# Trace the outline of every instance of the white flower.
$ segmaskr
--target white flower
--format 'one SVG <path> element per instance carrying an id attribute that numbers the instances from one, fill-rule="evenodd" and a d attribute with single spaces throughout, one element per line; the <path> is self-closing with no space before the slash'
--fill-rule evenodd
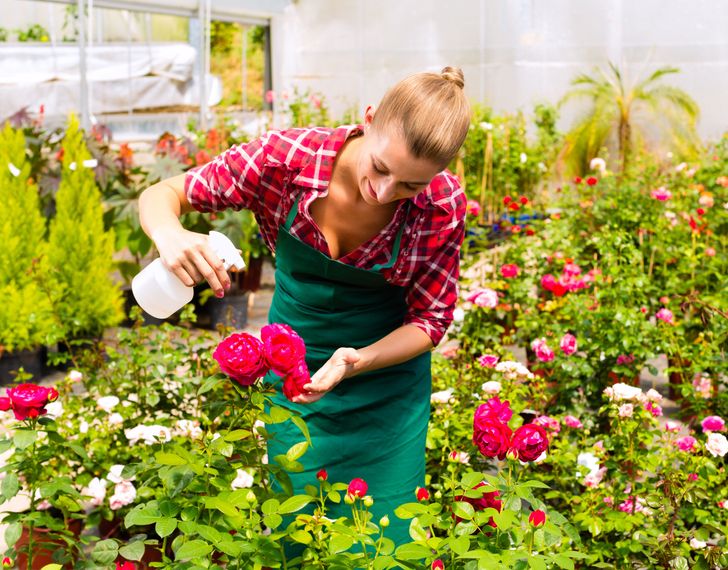
<path id="1" fill-rule="evenodd" d="M 61 400 L 57 400 L 50 403 L 45 406 L 47 413 L 48 417 L 52 419 L 56 419 L 60 417 L 63 413 L 63 406 Z"/>
<path id="2" fill-rule="evenodd" d="M 598 157 L 594 157 L 590 162 L 590 170 L 596 170 L 603 173 L 606 169 L 606 163 L 604 159 Z"/>
<path id="3" fill-rule="evenodd" d="M 605 388 L 604 394 L 613 400 L 639 400 L 642 394 L 642 390 L 638 387 L 631 386 L 623 383 L 617 383 L 611 387 L 611 396 Z"/>
<path id="4" fill-rule="evenodd" d="M 132 393 L 127 396 L 127 399 L 132 402 L 139 402 L 139 398 L 137 394 L 136 393 Z"/>
<path id="5" fill-rule="evenodd" d="M 715 457 L 724 457 L 728 452 L 728 439 L 723 435 L 712 431 L 708 436 L 706 444 L 706 449 Z"/>
<path id="6" fill-rule="evenodd" d="M 488 381 L 483 384 L 481 390 L 486 394 L 493 395 L 497 394 L 501 391 L 502 387 L 501 383 L 497 381 Z"/>
<path id="7" fill-rule="evenodd" d="M 236 479 L 232 481 L 231 485 L 231 489 L 251 488 L 254 482 L 254 478 L 251 474 L 246 471 L 242 469 L 237 469 L 237 475 Z"/>
<path id="8" fill-rule="evenodd" d="M 663 400 L 663 396 L 658 392 L 654 389 L 650 388 L 646 394 L 646 398 L 650 401 L 657 403 L 658 403 Z"/>
<path id="9" fill-rule="evenodd" d="M 597 473 L 600 467 L 599 463 L 599 459 L 593 454 L 589 452 L 580 453 L 577 457 L 577 465 L 586 467 L 589 471 L 589 475 L 593 475 Z"/>
<path id="10" fill-rule="evenodd" d="M 118 413 L 113 413 L 111 414 L 110 414 L 107 420 L 108 424 L 112 426 L 120 425 L 124 423 L 124 418 Z"/>
<path id="11" fill-rule="evenodd" d="M 118 397 L 111 395 L 113 396 L 108 396 L 102 397 L 97 400 L 97 405 L 103 410 L 107 412 L 111 412 L 114 407 L 119 404 L 120 400 Z"/>
<path id="12" fill-rule="evenodd" d="M 89 428 L 89 423 L 85 420 L 81 420 L 80 424 L 79 425 L 79 432 L 83 434 L 87 433 Z"/>
<path id="13" fill-rule="evenodd" d="M 584 478 L 582 482 L 585 486 L 591 488 L 596 487 L 602 482 L 603 478 L 606 473 L 606 467 L 600 467 L 597 471 L 588 473 Z"/>
<path id="14" fill-rule="evenodd" d="M 454 309 L 453 314 L 453 321 L 457 323 L 461 323 L 464 319 L 465 313 L 463 309 L 459 307 L 458 307 Z"/>
<path id="15" fill-rule="evenodd" d="M 452 397 L 454 391 L 453 387 L 443 391 L 436 392 L 431 394 L 431 403 L 446 404 Z"/>
<path id="16" fill-rule="evenodd" d="M 75 370 L 71 370 L 68 374 L 68 377 L 71 382 L 77 382 L 82 380 L 83 378 L 83 374 L 79 371 Z"/>
<path id="17" fill-rule="evenodd" d="M 686 162 L 682 162 L 675 167 L 675 171 L 677 172 L 681 172 L 682 171 L 687 167 L 687 163 Z"/>
<path id="18" fill-rule="evenodd" d="M 469 465 L 470 456 L 468 453 L 464 452 L 452 451 L 450 454 L 450 458 L 454 461 L 462 464 Z"/>
<path id="19" fill-rule="evenodd" d="M 114 493 L 109 500 L 109 505 L 111 510 L 117 510 L 124 506 L 131 504 L 136 497 L 136 489 L 130 481 L 123 481 L 116 484 Z"/>
<path id="20" fill-rule="evenodd" d="M 85 507 L 89 509 L 94 507 L 98 507 L 102 505 L 106 495 L 106 488 L 107 482 L 105 479 L 101 479 L 94 477 L 87 486 L 82 489 L 81 494 L 90 497 L 90 500 L 85 502 Z"/>
<path id="21" fill-rule="evenodd" d="M 631 404 L 624 404 L 619 407 L 618 411 L 619 417 L 623 418 L 627 418 L 632 417 L 633 413 L 633 405 Z"/>
<path id="22" fill-rule="evenodd" d="M 707 543 L 703 541 L 699 540 L 694 537 L 690 540 L 690 546 L 695 549 L 702 549 L 706 547 Z"/>
<path id="23" fill-rule="evenodd" d="M 145 444 L 151 445 L 157 443 L 158 441 L 167 442 L 171 441 L 171 431 L 168 427 L 157 425 L 139 425 L 134 428 L 124 430 L 125 435 L 129 441 L 131 445 L 135 445 L 138 441 L 143 440 Z"/>
<path id="24" fill-rule="evenodd" d="M 520 363 L 515 361 L 501 361 L 496 365 L 495 370 L 502 373 L 505 379 L 510 380 L 514 380 L 533 379 L 534 377 L 532 373 L 524 366 Z"/>
<path id="25" fill-rule="evenodd" d="M 204 434 L 203 430 L 199 426 L 199 422 L 185 419 L 178 420 L 174 429 L 174 435 L 186 437 L 193 439 L 201 439 Z"/>
<path id="26" fill-rule="evenodd" d="M 526 163 L 528 158 L 526 154 L 522 152 L 520 155 L 520 162 L 521 164 L 525 164 Z"/>
<path id="27" fill-rule="evenodd" d="M 117 484 L 126 481 L 131 481 L 135 480 L 135 475 L 128 479 L 120 477 L 125 465 L 117 464 L 111 467 L 108 474 L 106 478 L 107 480 Z"/>
<path id="28" fill-rule="evenodd" d="M 485 122 L 480 122 L 479 125 L 482 130 L 487 131 L 491 130 L 493 129 L 493 125 L 491 123 Z"/>

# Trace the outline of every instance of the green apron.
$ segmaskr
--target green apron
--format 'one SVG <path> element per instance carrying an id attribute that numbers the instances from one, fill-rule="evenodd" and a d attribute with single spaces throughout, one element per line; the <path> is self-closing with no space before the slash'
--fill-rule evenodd
<path id="1" fill-rule="evenodd" d="M 397 518 L 393 510 L 401 504 L 415 500 L 415 488 L 425 484 L 425 442 L 430 410 L 431 376 L 430 353 L 426 352 L 401 364 L 347 378 L 317 402 L 310 404 L 295 404 L 284 398 L 279 381 L 273 403 L 300 413 L 310 430 L 312 445 L 300 460 L 305 469 L 300 473 L 290 473 L 295 494 L 302 493 L 306 484 L 317 486 L 316 473 L 324 467 L 331 482 L 349 482 L 354 478 L 364 478 L 374 501 L 372 521 L 376 523 L 387 513 L 391 523 L 384 533 L 398 545 L 409 541 L 409 521 Z M 268 322 L 288 324 L 301 335 L 307 346 L 306 362 L 312 375 L 342 346 L 360 348 L 372 344 L 402 325 L 406 313 L 405 288 L 389 284 L 378 270 L 393 266 L 399 252 L 402 230 L 397 233 L 390 262 L 367 271 L 333 260 L 290 234 L 290 228 L 299 208 L 296 200 L 284 226 L 280 228 L 276 244 L 276 284 Z M 301 433 L 291 422 L 267 426 L 273 437 L 268 443 L 269 458 L 284 454 L 294 444 L 303 440 Z M 328 517 L 351 516 L 351 508 L 343 503 L 329 505 Z M 278 377 L 271 373 L 265 381 L 277 381 Z"/>

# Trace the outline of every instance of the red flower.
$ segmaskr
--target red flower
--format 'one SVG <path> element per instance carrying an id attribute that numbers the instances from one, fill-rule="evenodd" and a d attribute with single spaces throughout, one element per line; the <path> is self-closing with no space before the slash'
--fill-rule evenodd
<path id="1" fill-rule="evenodd" d="M 304 394 L 309 394 L 310 392 L 303 387 L 310 382 L 310 375 L 305 360 L 301 360 L 285 377 L 282 390 L 284 394 L 289 400 L 293 400 L 294 397 Z"/>
<path id="2" fill-rule="evenodd" d="M 419 486 L 416 490 L 416 496 L 418 501 L 427 501 L 430 499 L 430 495 L 429 491 L 425 488 L 420 488 Z"/>
<path id="3" fill-rule="evenodd" d="M 534 229 L 529 226 L 526 228 L 525 232 L 527 236 L 531 236 L 535 234 L 535 233 Z"/>
<path id="4" fill-rule="evenodd" d="M 368 485 L 363 479 L 359 478 L 354 478 L 349 484 L 347 492 L 351 497 L 356 497 L 361 498 L 365 496 L 368 490 Z"/>
<path id="5" fill-rule="evenodd" d="M 4 412 L 12 408 L 16 420 L 24 420 L 27 418 L 36 418 L 47 413 L 45 407 L 49 403 L 55 401 L 58 397 L 57 389 L 45 387 L 30 383 L 26 383 L 7 389 L 7 396 L 11 404 L 6 409 L 7 403 L 4 399 L 0 407 Z"/>
<path id="6" fill-rule="evenodd" d="M 517 451 L 519 460 L 526 462 L 534 461 L 548 448 L 549 444 L 547 433 L 543 427 L 531 423 L 523 425 L 517 429 L 513 435 L 511 445 Z"/>
<path id="7" fill-rule="evenodd" d="M 437 559 L 433 561 L 431 566 L 431 570 L 444 570 L 444 565 L 441 559 Z"/>
<path id="8" fill-rule="evenodd" d="M 520 209 L 520 205 L 516 202 L 511 202 L 508 206 L 508 208 L 514 211 L 518 211 Z"/>
<path id="9" fill-rule="evenodd" d="M 513 412 L 510 408 L 509 401 L 501 402 L 498 396 L 494 396 L 476 409 L 475 416 L 475 421 L 477 422 L 479 418 L 494 417 L 503 422 L 507 422 L 512 418 Z"/>
<path id="10" fill-rule="evenodd" d="M 521 204 L 525 206 L 528 202 L 529 201 L 527 197 L 525 196 L 521 196 L 519 200 L 521 203 Z"/>
<path id="11" fill-rule="evenodd" d="M 322 469 L 317 472 L 316 477 L 319 481 L 325 481 L 328 479 L 328 475 L 326 469 Z"/>
<path id="12" fill-rule="evenodd" d="M 3 567 L 6 568 L 10 568 L 13 566 L 13 562 L 11 558 L 6 556 L 6 557 L 3 558 L 2 563 Z"/>
<path id="13" fill-rule="evenodd" d="M 582 182 L 582 178 L 577 176 L 577 177 L 574 178 L 574 183 L 577 184 L 581 184 Z"/>
<path id="14" fill-rule="evenodd" d="M 124 562 L 117 561 L 116 564 L 116 569 L 114 570 L 135 570 L 135 566 L 132 562 L 128 561 L 122 561 Z"/>
<path id="15" fill-rule="evenodd" d="M 546 521 L 547 517 L 544 511 L 540 510 L 536 510 L 531 513 L 529 517 L 529 522 L 533 528 L 538 528 L 544 526 Z"/>
<path id="16" fill-rule="evenodd" d="M 512 198 L 508 195 L 506 195 L 503 199 L 503 204 L 506 205 L 506 206 L 512 202 Z"/>
<path id="17" fill-rule="evenodd" d="M 0 411 L 7 411 L 11 409 L 12 405 L 11 400 L 7 397 L 0 397 Z"/>
<path id="18" fill-rule="evenodd" d="M 699 216 L 703 216 L 705 214 L 705 210 L 702 208 L 697 208 L 697 213 Z"/>
<path id="19" fill-rule="evenodd" d="M 473 442 L 485 457 L 493 458 L 504 459 L 510 445 L 512 432 L 508 425 L 494 416 L 475 418 L 474 425 Z"/>
<path id="20" fill-rule="evenodd" d="M 222 371 L 243 386 L 250 386 L 259 378 L 266 374 L 270 368 L 266 359 L 263 344 L 260 340 L 247 333 L 234 333 L 220 342 L 213 353 L 213 357 L 219 364 Z"/>
<path id="21" fill-rule="evenodd" d="M 505 278 L 509 278 L 516 277 L 519 273 L 520 270 L 517 264 L 503 264 L 500 269 L 501 275 Z"/>
<path id="22" fill-rule="evenodd" d="M 478 498 L 474 498 L 463 496 L 457 496 L 453 499 L 456 501 L 466 502 L 472 505 L 476 511 L 482 511 L 488 508 L 492 508 L 501 513 L 503 504 L 501 500 L 498 499 L 500 493 L 497 491 L 488 492 L 484 493 L 482 497 Z M 491 516 L 487 524 L 496 529 L 496 524 Z M 485 483 L 481 481 L 472 489 L 477 489 L 486 485 Z M 460 517 L 455 516 L 456 521 L 460 523 Z"/>
<path id="23" fill-rule="evenodd" d="M 593 177 L 588 177 L 590 178 L 587 178 L 586 182 L 589 186 L 593 186 L 597 184 L 598 181 L 597 178 Z"/>
<path id="24" fill-rule="evenodd" d="M 510 231 L 513 233 L 520 233 L 521 229 L 522 228 L 518 225 L 513 225 L 512 227 L 511 225 Z"/>
<path id="25" fill-rule="evenodd" d="M 298 334 L 287 325 L 276 323 L 264 326 L 261 331 L 261 336 L 265 349 L 265 355 L 272 370 L 280 376 L 284 376 L 300 363 L 305 358 L 306 350 L 304 342 Z"/>

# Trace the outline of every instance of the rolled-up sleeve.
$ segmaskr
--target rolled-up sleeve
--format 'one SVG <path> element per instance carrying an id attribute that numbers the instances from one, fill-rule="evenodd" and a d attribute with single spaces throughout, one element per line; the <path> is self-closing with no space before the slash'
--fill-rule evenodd
<path id="1" fill-rule="evenodd" d="M 408 310 L 404 324 L 414 325 L 424 331 L 432 339 L 433 345 L 437 345 L 442 339 L 453 318 L 453 312 L 458 298 L 459 254 L 464 237 L 465 213 L 464 203 L 455 211 L 449 213 L 449 218 L 434 224 L 428 231 L 432 232 L 431 239 L 426 240 L 433 246 L 427 261 L 421 265 L 414 277 L 407 295 Z"/>

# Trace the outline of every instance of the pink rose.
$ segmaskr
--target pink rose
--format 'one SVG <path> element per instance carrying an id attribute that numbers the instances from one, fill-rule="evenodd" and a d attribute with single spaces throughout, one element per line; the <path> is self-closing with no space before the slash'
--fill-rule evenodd
<path id="1" fill-rule="evenodd" d="M 581 429 L 583 426 L 582 422 L 578 418 L 568 415 L 563 418 L 564 424 L 571 428 L 577 429 Z"/>
<path id="2" fill-rule="evenodd" d="M 466 209 L 467 213 L 475 217 L 480 216 L 481 208 L 479 202 L 475 200 L 468 200 L 466 204 Z"/>
<path id="3" fill-rule="evenodd" d="M 347 492 L 349 496 L 361 498 L 365 496 L 368 490 L 368 485 L 363 479 L 359 478 L 354 478 L 349 484 Z"/>
<path id="4" fill-rule="evenodd" d="M 58 391 L 54 388 L 50 388 L 30 383 L 26 383 L 7 389 L 7 395 L 10 405 L 6 408 L 7 402 L 3 401 L 2 406 L 4 412 L 12 408 L 16 420 L 24 420 L 27 418 L 36 418 L 47 413 L 45 406 L 58 399 Z"/>
<path id="5" fill-rule="evenodd" d="M 482 354 L 477 360 L 479 365 L 485 368 L 493 368 L 497 365 L 499 361 L 499 357 L 495 355 L 489 354 Z"/>
<path id="6" fill-rule="evenodd" d="M 655 314 L 656 318 L 665 322 L 668 324 L 675 324 L 674 319 L 674 315 L 670 310 L 666 308 L 662 308 Z"/>
<path id="7" fill-rule="evenodd" d="M 582 273 L 582 269 L 576 264 L 572 262 L 573 263 L 566 263 L 562 271 L 566 276 L 572 277 L 576 277 Z"/>
<path id="8" fill-rule="evenodd" d="M 665 430 L 669 433 L 676 433 L 680 431 L 681 427 L 679 423 L 668 420 L 665 424 Z"/>
<path id="9" fill-rule="evenodd" d="M 707 247 L 704 252 L 706 256 L 713 257 L 716 255 L 716 250 L 712 247 Z"/>
<path id="10" fill-rule="evenodd" d="M 291 400 L 295 397 L 304 394 L 309 394 L 310 392 L 303 387 L 310 382 L 310 374 L 306 364 L 305 360 L 301 360 L 285 377 L 282 389 L 283 393 L 287 399 Z"/>
<path id="11" fill-rule="evenodd" d="M 725 427 L 725 422 L 721 417 L 717 416 L 708 416 L 702 420 L 701 425 L 704 432 L 709 431 L 713 432 L 716 431 L 724 431 Z"/>
<path id="12" fill-rule="evenodd" d="M 537 339 L 532 342 L 531 347 L 534 351 L 536 356 L 540 361 L 545 362 L 549 362 L 553 360 L 555 355 L 554 355 L 553 351 L 549 348 L 544 339 Z"/>
<path id="13" fill-rule="evenodd" d="M 519 274 L 520 268 L 515 264 L 503 264 L 500 269 L 501 275 L 505 278 L 511 278 L 515 277 Z"/>
<path id="14" fill-rule="evenodd" d="M 567 333 L 562 337 L 560 343 L 560 347 L 562 351 L 565 355 L 569 356 L 575 353 L 577 349 L 577 341 L 574 335 Z"/>
<path id="15" fill-rule="evenodd" d="M 617 362 L 616 360 L 617 365 L 624 365 L 631 364 L 635 359 L 633 355 L 628 355 L 620 354 L 617 358 Z"/>
<path id="16" fill-rule="evenodd" d="M 556 278 L 551 274 L 545 274 L 541 279 L 541 284 L 543 288 L 550 291 L 556 286 L 557 282 Z"/>
<path id="17" fill-rule="evenodd" d="M 213 353 L 213 357 L 219 364 L 222 371 L 238 383 L 244 386 L 250 386 L 259 378 L 265 375 L 270 369 L 265 357 L 263 342 L 248 333 L 234 333 L 220 342 Z"/>
<path id="18" fill-rule="evenodd" d="M 509 448 L 512 432 L 508 425 L 499 420 L 496 416 L 478 417 L 474 422 L 473 442 L 478 448 L 481 453 L 486 457 L 492 458 L 496 457 L 501 460 L 504 459 Z"/>
<path id="19" fill-rule="evenodd" d="M 471 302 L 477 306 L 487 308 L 495 308 L 498 303 L 498 293 L 491 289 L 485 288 L 487 289 L 480 289 L 472 293 L 466 297 L 466 300 Z"/>
<path id="20" fill-rule="evenodd" d="M 495 396 L 477 408 L 474 416 L 474 420 L 477 424 L 480 418 L 493 417 L 503 422 L 507 422 L 511 419 L 513 412 L 510 407 L 509 401 L 501 402 L 499 397 Z"/>
<path id="21" fill-rule="evenodd" d="M 651 196 L 655 199 L 662 201 L 666 201 L 670 199 L 672 195 L 670 191 L 669 191 L 664 187 L 660 187 L 651 191 Z"/>
<path id="22" fill-rule="evenodd" d="M 284 376 L 305 358 L 306 348 L 304 343 L 300 336 L 287 325 L 275 323 L 263 327 L 261 331 L 261 337 L 265 350 L 265 356 L 272 370 L 280 376 Z"/>
<path id="23" fill-rule="evenodd" d="M 653 417 L 662 417 L 663 413 L 661 406 L 651 401 L 649 401 L 644 405 L 644 409 L 652 414 Z"/>
<path id="24" fill-rule="evenodd" d="M 691 436 L 685 436 L 675 441 L 675 443 L 681 451 L 687 452 L 691 452 L 695 450 L 697 444 L 697 440 Z"/>
<path id="25" fill-rule="evenodd" d="M 512 448 L 516 450 L 519 460 L 525 462 L 533 461 L 539 458 L 543 452 L 547 451 L 549 444 L 547 434 L 543 427 L 531 423 L 520 426 L 513 435 L 511 444 Z"/>
<path id="26" fill-rule="evenodd" d="M 541 415 L 533 420 L 533 424 L 543 427 L 557 435 L 560 431 L 560 424 L 558 420 L 549 416 L 545 415 Z"/>

